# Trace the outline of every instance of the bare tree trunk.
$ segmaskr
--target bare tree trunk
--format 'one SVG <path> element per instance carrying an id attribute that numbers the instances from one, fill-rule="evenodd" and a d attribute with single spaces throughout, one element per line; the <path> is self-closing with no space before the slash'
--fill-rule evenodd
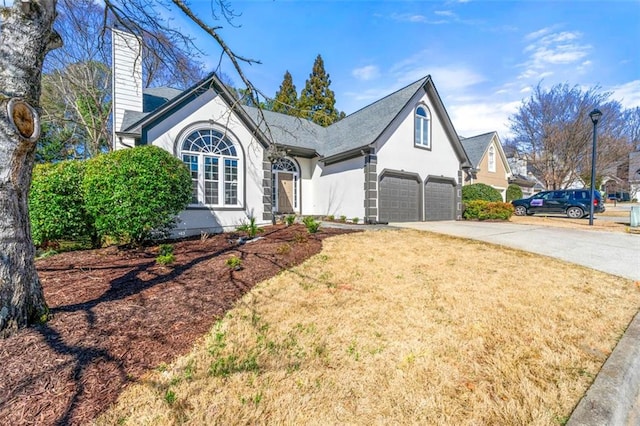
<path id="1" fill-rule="evenodd" d="M 34 263 L 34 249 L 31 238 L 28 211 L 28 193 L 30 188 L 36 141 L 39 135 L 39 118 L 33 106 L 37 107 L 40 94 L 42 64 L 47 51 L 59 45 L 59 38 L 52 29 L 55 13 L 56 0 L 42 0 L 20 1 L 16 0 L 13 7 L 0 7 L 0 337 L 7 337 L 28 324 L 44 320 L 48 317 L 48 310 Z"/>

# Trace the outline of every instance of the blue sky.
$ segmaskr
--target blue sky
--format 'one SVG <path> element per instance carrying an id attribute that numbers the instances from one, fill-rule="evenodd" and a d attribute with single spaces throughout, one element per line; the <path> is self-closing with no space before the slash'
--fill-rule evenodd
<path id="1" fill-rule="evenodd" d="M 640 106 L 640 0 L 614 1 L 344 1 L 229 0 L 230 5 L 239 16 L 232 21 L 234 26 L 222 21 L 220 33 L 226 42 L 237 54 L 262 61 L 260 65 L 243 66 L 247 76 L 263 93 L 273 96 L 278 89 L 286 70 L 291 73 L 298 92 L 302 89 L 317 55 L 321 54 L 336 94 L 337 108 L 349 114 L 426 75 L 431 75 L 458 133 L 465 137 L 496 130 L 503 140 L 509 136 L 508 118 L 541 80 L 545 88 L 561 82 L 588 88 L 598 85 L 626 108 Z M 220 50 L 195 27 L 177 17 L 177 23 L 198 40 L 198 45 L 211 54 L 206 60 L 207 68 L 214 70 Z M 210 0 L 193 0 L 190 5 L 202 18 L 211 19 Z M 239 84 L 239 80 L 227 63 L 223 63 L 223 71 Z"/>

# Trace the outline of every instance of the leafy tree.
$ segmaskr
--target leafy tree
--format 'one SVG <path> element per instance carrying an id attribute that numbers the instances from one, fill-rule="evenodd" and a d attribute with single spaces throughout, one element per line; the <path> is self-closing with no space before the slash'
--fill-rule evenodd
<path id="1" fill-rule="evenodd" d="M 54 139 L 62 139 L 71 134 L 72 138 L 65 138 L 75 143 L 73 157 L 88 158 L 110 150 L 111 144 L 110 100 L 111 94 L 111 41 L 103 26 L 105 18 L 111 21 L 103 6 L 95 0 L 59 0 L 57 8 L 59 15 L 54 28 L 65 40 L 63 47 L 50 53 L 44 63 L 43 88 L 41 103 L 44 113 L 42 122 L 55 124 L 47 128 Z M 141 57 L 145 87 L 156 85 L 175 86 L 185 88 L 197 81 L 203 76 L 201 65 L 194 59 L 190 52 L 182 52 L 166 34 L 151 30 L 143 33 L 144 48 Z M 62 136 L 55 136 L 56 131 L 62 132 Z"/>
<path id="2" fill-rule="evenodd" d="M 43 134 L 37 142 L 35 157 L 35 163 L 48 163 L 66 160 L 74 158 L 75 147 L 77 146 L 77 142 L 75 142 L 73 132 L 63 128 L 57 128 L 55 123 L 43 123 L 41 133 Z"/>
<path id="3" fill-rule="evenodd" d="M 476 184 L 466 185 L 462 187 L 462 201 L 466 203 L 470 201 L 481 200 L 492 202 L 502 202 L 502 196 L 498 190 L 488 185 L 481 183 L 474 183 Z"/>
<path id="4" fill-rule="evenodd" d="M 273 105 L 273 111 L 290 115 L 298 115 L 298 111 L 296 107 L 298 104 L 298 100 L 296 88 L 293 82 L 291 74 L 287 70 L 284 75 L 283 81 L 279 89 L 276 93 Z"/>
<path id="5" fill-rule="evenodd" d="M 571 87 L 567 84 L 559 84 L 546 91 L 539 83 L 530 98 L 524 101 L 517 113 L 510 117 L 511 129 L 514 136 L 510 144 L 515 145 L 519 152 L 525 154 L 537 177 L 542 180 L 548 189 L 562 189 L 580 179 L 590 181 L 590 164 L 592 145 L 592 124 L 588 114 L 596 107 L 602 111 L 603 116 L 598 125 L 597 173 L 601 173 L 622 159 L 626 158 L 634 146 L 629 136 L 629 129 L 624 120 L 624 114 L 620 104 L 610 100 L 610 93 L 603 93 L 596 87 L 584 90 L 576 86 Z"/>
<path id="6" fill-rule="evenodd" d="M 0 254 L 0 320 L 0 338 L 8 336 L 29 324 L 46 320 L 49 313 L 34 263 L 35 252 L 30 233 L 28 206 L 28 193 L 31 182 L 37 141 L 40 135 L 40 119 L 38 112 L 44 61 L 46 54 L 62 46 L 61 34 L 53 29 L 59 9 L 58 0 L 17 0 L 9 7 L 5 1 L 0 8 Z M 102 17 L 109 17 L 109 22 L 103 21 L 93 28 L 103 31 L 107 23 L 117 23 L 126 30 L 140 36 L 146 33 L 168 35 L 180 49 L 190 46 L 191 41 L 181 29 L 169 26 L 156 9 L 161 7 L 163 14 L 170 5 L 184 15 L 214 40 L 230 62 L 252 97 L 259 93 L 242 71 L 241 63 L 257 63 L 257 61 L 236 54 L 218 33 L 220 26 L 211 25 L 194 14 L 182 0 L 160 0 L 154 3 L 143 0 L 103 0 L 105 13 Z M 234 15 L 226 2 L 213 2 L 211 7 L 219 9 L 212 16 L 230 20 Z M 80 37 L 76 34 L 65 38 L 67 42 Z M 76 1 L 66 0 L 68 5 L 76 5 Z"/>
<path id="7" fill-rule="evenodd" d="M 156 233 L 162 236 L 175 225 L 175 216 L 186 207 L 191 199 L 192 191 L 192 183 L 189 171 L 181 161 L 162 148 L 148 145 L 124 150 L 120 150 L 93 158 L 87 164 L 83 185 L 86 209 L 92 217 L 99 237 L 108 236 L 126 242 L 139 244 L 149 239 Z"/>
<path id="8" fill-rule="evenodd" d="M 312 121 L 322 126 L 326 127 L 344 117 L 344 113 L 340 113 L 335 107 L 335 94 L 330 88 L 331 80 L 325 70 L 322 56 L 318 55 L 313 66 L 312 72 L 306 81 L 304 89 L 302 90 L 298 104 L 299 115 Z"/>

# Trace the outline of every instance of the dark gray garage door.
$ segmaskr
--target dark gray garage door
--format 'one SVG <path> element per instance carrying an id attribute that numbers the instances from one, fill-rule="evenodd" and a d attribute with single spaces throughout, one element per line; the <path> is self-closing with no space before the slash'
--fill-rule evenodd
<path id="1" fill-rule="evenodd" d="M 451 181 L 444 180 L 430 179 L 425 185 L 425 218 L 427 221 L 450 220 L 455 220 L 455 187 Z"/>
<path id="2" fill-rule="evenodd" d="M 384 175 L 381 179 L 379 186 L 379 220 L 383 222 L 403 222 L 420 221 L 420 184 L 414 177 L 409 177 L 390 175 Z"/>

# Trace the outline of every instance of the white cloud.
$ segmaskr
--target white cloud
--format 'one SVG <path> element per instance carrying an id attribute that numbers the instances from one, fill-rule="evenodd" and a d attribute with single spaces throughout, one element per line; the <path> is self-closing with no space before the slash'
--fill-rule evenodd
<path id="1" fill-rule="evenodd" d="M 452 17 L 456 17 L 456 15 L 454 12 L 447 10 L 443 10 L 441 11 L 434 11 L 434 14 L 440 16 Z"/>
<path id="2" fill-rule="evenodd" d="M 463 64 L 452 64 L 444 66 L 436 66 L 425 64 L 425 58 L 430 56 L 428 51 L 422 50 L 407 58 L 392 65 L 388 73 L 396 80 L 395 88 L 397 89 L 413 82 L 427 75 L 431 75 L 439 91 L 454 95 L 458 94 L 461 90 L 485 81 L 484 77 Z"/>
<path id="3" fill-rule="evenodd" d="M 463 91 L 469 87 L 485 81 L 486 79 L 481 75 L 472 70 L 462 66 L 450 66 L 448 67 L 432 67 L 430 73 L 439 91 L 444 93 L 453 94 Z"/>
<path id="4" fill-rule="evenodd" d="M 550 33 L 553 29 L 552 27 L 549 27 L 530 33 L 525 36 L 525 40 L 528 40 L 537 39 L 545 35 Z"/>
<path id="5" fill-rule="evenodd" d="M 517 110 L 521 103 L 517 102 L 490 103 L 484 102 L 468 103 L 452 105 L 447 108 L 452 121 L 457 132 L 462 136 L 469 137 L 485 133 L 491 131 L 497 131 L 502 141 L 511 136 L 508 119 L 510 115 L 514 114 Z"/>
<path id="6" fill-rule="evenodd" d="M 354 69 L 351 73 L 355 78 L 359 80 L 366 81 L 378 78 L 380 74 L 379 68 L 374 65 L 368 65 L 363 67 Z"/>
<path id="7" fill-rule="evenodd" d="M 609 88 L 613 93 L 612 98 L 619 101 L 623 106 L 625 108 L 631 108 L 640 107 L 640 80 L 636 80 Z"/>
<path id="8" fill-rule="evenodd" d="M 392 19 L 397 21 L 404 22 L 414 22 L 412 23 L 418 22 L 418 23 L 427 21 L 427 19 L 424 15 L 418 14 L 411 14 L 407 13 L 403 14 L 393 13 L 391 16 Z"/>
<path id="9" fill-rule="evenodd" d="M 578 64 L 577 70 L 584 73 L 591 62 L 586 58 L 591 50 L 591 46 L 580 42 L 582 35 L 580 32 L 572 32 L 568 31 L 558 32 L 552 32 L 552 28 L 548 27 L 529 34 L 525 36 L 525 40 L 531 42 L 524 48 L 524 52 L 530 56 L 522 65 L 524 69 L 519 76 L 520 79 L 530 79 L 535 78 L 540 79 L 542 74 L 548 76 L 552 74 L 554 67 L 572 64 Z"/>
<path id="10" fill-rule="evenodd" d="M 414 14 L 406 13 L 402 14 L 394 13 L 390 16 L 392 20 L 401 22 L 420 23 L 431 24 L 435 25 L 444 24 L 448 22 L 446 19 L 442 19 L 434 20 L 430 19 L 426 16 L 421 14 Z"/>

